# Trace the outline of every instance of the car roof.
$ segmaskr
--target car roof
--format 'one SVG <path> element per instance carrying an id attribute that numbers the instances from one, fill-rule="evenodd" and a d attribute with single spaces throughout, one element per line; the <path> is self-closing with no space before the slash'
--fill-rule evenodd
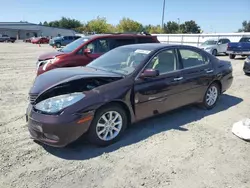
<path id="1" fill-rule="evenodd" d="M 148 38 L 157 37 L 152 35 L 135 34 L 131 33 L 132 34 L 128 33 L 124 34 L 125 33 L 107 33 L 105 34 L 96 34 L 83 36 L 83 38 L 97 38 L 108 37 L 106 36 L 111 37 L 119 37 L 117 38 L 122 37 L 120 38 L 125 37 L 144 37 Z"/>
<path id="2" fill-rule="evenodd" d="M 138 44 L 134 44 L 126 45 L 118 47 L 119 48 L 132 48 L 136 49 L 149 50 L 156 50 L 161 49 L 167 47 L 186 47 L 193 48 L 193 46 L 183 45 L 174 44 L 158 43 L 140 43 Z"/>

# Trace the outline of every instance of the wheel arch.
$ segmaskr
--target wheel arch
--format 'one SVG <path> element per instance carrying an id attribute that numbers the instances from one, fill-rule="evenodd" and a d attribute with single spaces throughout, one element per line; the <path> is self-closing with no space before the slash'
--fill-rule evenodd
<path id="1" fill-rule="evenodd" d="M 209 85 L 208 89 L 212 84 L 216 83 L 219 87 L 219 91 L 221 95 L 222 91 L 222 84 L 220 80 L 215 80 Z"/>
<path id="2" fill-rule="evenodd" d="M 98 111 L 103 108 L 108 107 L 106 106 L 116 105 L 120 106 L 125 112 L 128 118 L 128 124 L 131 124 L 132 123 L 134 118 L 133 113 L 131 110 L 131 108 L 124 102 L 120 100 L 112 100 L 114 101 L 110 101 L 98 107 L 96 111 Z"/>

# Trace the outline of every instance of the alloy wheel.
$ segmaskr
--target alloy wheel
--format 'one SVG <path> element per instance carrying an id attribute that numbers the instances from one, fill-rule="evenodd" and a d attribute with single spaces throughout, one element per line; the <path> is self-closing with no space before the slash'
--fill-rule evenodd
<path id="1" fill-rule="evenodd" d="M 122 128 L 123 122 L 122 116 L 116 111 L 108 111 L 101 116 L 97 123 L 96 130 L 96 132 L 99 138 L 104 141 L 109 141 L 114 139 L 118 135 Z"/>
<path id="2" fill-rule="evenodd" d="M 218 90 L 216 86 L 211 86 L 208 90 L 206 96 L 206 102 L 208 106 L 213 106 L 217 100 L 218 96 Z"/>

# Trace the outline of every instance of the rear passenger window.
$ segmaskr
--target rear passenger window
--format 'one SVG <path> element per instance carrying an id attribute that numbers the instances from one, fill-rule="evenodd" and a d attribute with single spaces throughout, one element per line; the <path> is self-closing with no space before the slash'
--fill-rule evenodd
<path id="1" fill-rule="evenodd" d="M 205 57 L 199 53 L 195 51 L 187 49 L 180 49 L 179 52 L 180 50 L 181 58 L 182 58 L 183 68 L 187 68 L 194 67 L 202 65 L 207 64 L 209 60 L 207 59 L 209 58 Z"/>
<path id="2" fill-rule="evenodd" d="M 138 43 L 154 43 L 155 41 L 150 37 L 139 37 L 138 39 Z"/>
<path id="3" fill-rule="evenodd" d="M 134 44 L 135 43 L 135 39 L 133 38 L 124 38 L 122 39 L 115 39 L 115 47 L 117 47 L 125 45 Z"/>

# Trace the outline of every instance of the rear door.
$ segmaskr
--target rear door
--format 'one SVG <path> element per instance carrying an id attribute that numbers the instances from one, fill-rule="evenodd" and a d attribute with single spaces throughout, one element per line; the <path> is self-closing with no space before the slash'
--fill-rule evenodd
<path id="1" fill-rule="evenodd" d="M 72 36 L 68 36 L 68 44 L 74 41 L 74 37 Z"/>
<path id="2" fill-rule="evenodd" d="M 195 48 L 187 47 L 179 47 L 179 55 L 182 66 L 182 71 L 185 82 L 183 85 L 183 89 L 185 90 L 186 99 L 185 103 L 188 104 L 202 100 L 207 88 L 214 78 L 215 77 L 214 72 L 215 71 L 213 66 L 208 56 L 201 50 Z"/>
<path id="3" fill-rule="evenodd" d="M 65 46 L 69 43 L 69 39 L 68 36 L 63 36 L 65 37 L 62 37 L 61 41 L 61 45 L 64 46 Z"/>
<path id="4" fill-rule="evenodd" d="M 230 41 L 227 39 L 220 39 L 219 42 L 220 42 L 219 47 L 219 51 L 217 52 L 221 53 L 225 53 L 227 49 L 227 45 Z"/>

